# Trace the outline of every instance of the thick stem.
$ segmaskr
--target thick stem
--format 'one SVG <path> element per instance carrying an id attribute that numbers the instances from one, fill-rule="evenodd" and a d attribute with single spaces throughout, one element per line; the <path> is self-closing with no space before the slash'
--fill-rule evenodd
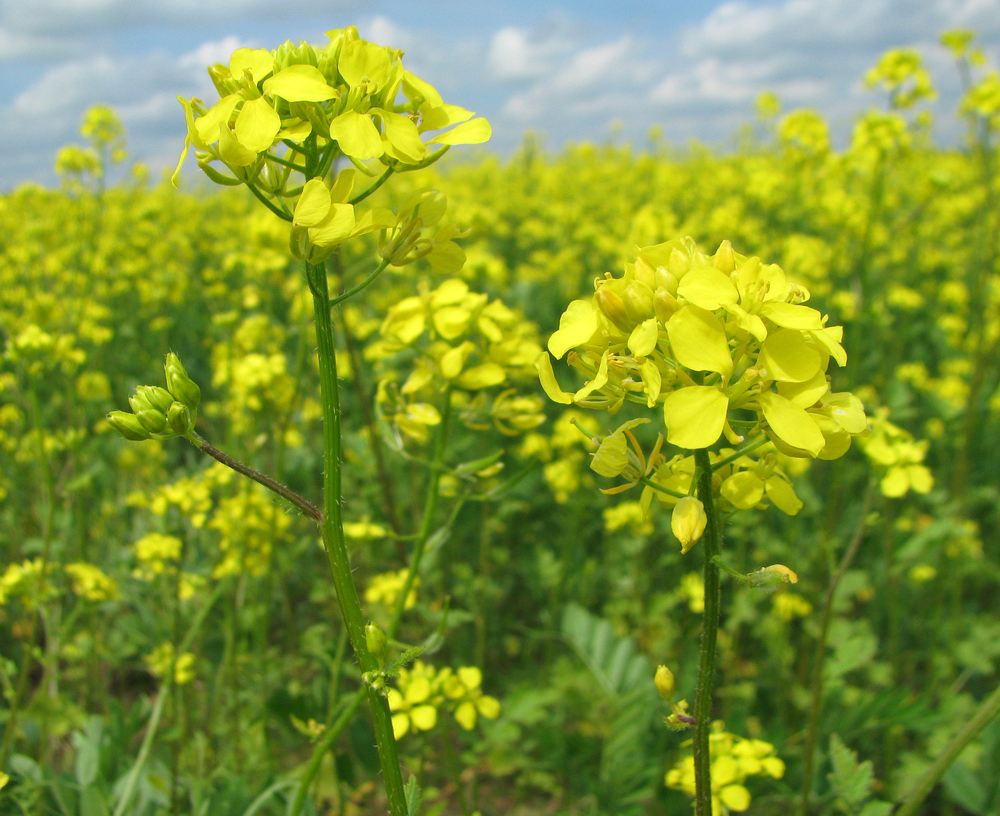
<path id="1" fill-rule="evenodd" d="M 704 571 L 703 576 L 705 596 L 699 663 L 699 671 L 695 703 L 695 720 L 693 745 L 696 789 L 695 800 L 697 816 L 712 816 L 711 765 L 710 744 L 712 696 L 720 609 L 720 573 L 715 558 L 720 555 L 722 538 L 721 520 L 714 506 L 712 487 L 712 467 L 707 449 L 700 449 L 694 453 L 698 476 L 697 493 L 707 515 L 707 523 L 702 542 L 704 557 Z"/>
<path id="2" fill-rule="evenodd" d="M 320 376 L 323 429 L 324 474 L 322 536 L 341 612 L 348 636 L 363 673 L 379 670 L 375 659 L 367 649 L 364 631 L 365 624 L 356 587 L 354 583 L 343 528 L 341 497 L 341 418 L 333 330 L 330 312 L 327 278 L 324 266 L 306 262 L 306 275 L 313 298 Z M 406 816 L 407 808 L 389 707 L 386 698 L 369 688 L 368 695 L 385 787 L 392 816 Z"/>

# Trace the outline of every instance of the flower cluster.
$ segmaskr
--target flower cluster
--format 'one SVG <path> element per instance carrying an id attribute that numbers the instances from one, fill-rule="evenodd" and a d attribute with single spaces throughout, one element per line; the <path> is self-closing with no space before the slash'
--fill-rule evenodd
<path id="1" fill-rule="evenodd" d="M 438 711 L 442 709 L 450 711 L 462 729 L 470 730 L 474 727 L 478 716 L 494 719 L 499 716 L 500 704 L 498 700 L 481 692 L 482 674 L 478 667 L 443 668 L 438 670 L 417 660 L 411 669 L 401 669 L 396 686 L 388 691 L 388 700 L 391 711 L 394 732 L 397 739 L 409 732 L 425 731 L 434 728 L 437 723 Z"/>
<path id="2" fill-rule="evenodd" d="M 826 371 L 830 359 L 846 365 L 841 327 L 828 327 L 822 313 L 803 304 L 809 293 L 789 281 L 780 267 L 737 254 L 726 241 L 709 257 L 688 238 L 639 249 L 635 262 L 626 265 L 623 277 L 597 279 L 593 298 L 573 301 L 560 320 L 560 329 L 549 338 L 548 350 L 558 359 L 568 353 L 567 362 L 589 379 L 577 392 L 565 392 L 557 382 L 548 354 L 540 353 L 535 362 L 544 390 L 553 401 L 618 412 L 626 400 L 661 409 L 669 443 L 688 450 L 714 446 L 723 435 L 733 446 L 765 433 L 779 450 L 793 456 L 834 459 L 847 451 L 852 437 L 868 428 L 861 402 L 849 393 L 831 393 Z"/>
<path id="3" fill-rule="evenodd" d="M 879 408 L 872 418 L 872 433 L 861 441 L 862 450 L 881 475 L 880 489 L 885 496 L 899 498 L 911 490 L 917 493 L 926 494 L 933 488 L 934 480 L 931 471 L 922 463 L 928 448 L 928 440 L 916 441 L 909 432 L 889 421 L 889 409 Z"/>
<path id="4" fill-rule="evenodd" d="M 178 685 L 184 685 L 191 682 L 195 677 L 195 667 L 196 656 L 190 652 L 186 652 L 176 655 L 173 643 L 166 642 L 159 645 L 150 653 L 144 657 L 144 661 L 155 676 L 160 677 L 166 677 L 173 669 L 173 681 Z"/>
<path id="5" fill-rule="evenodd" d="M 451 389 L 467 425 L 477 427 L 491 420 L 502 433 L 511 435 L 531 429 L 545 421 L 539 396 L 519 394 L 516 388 L 507 387 L 490 402 L 483 390 L 500 385 L 515 386 L 531 377 L 532 362 L 539 349 L 532 326 L 501 302 L 471 291 L 465 282 L 453 277 L 433 289 L 405 299 L 391 307 L 381 326 L 381 339 L 368 346 L 366 357 L 382 363 L 383 369 L 390 368 L 391 358 L 403 351 L 417 352 L 406 378 L 400 385 L 396 370 L 387 370 L 380 380 L 377 399 L 381 407 L 403 434 L 418 441 L 426 440 L 429 428 L 440 423 L 442 417 L 434 404 L 436 394 L 446 387 Z"/>
<path id="6" fill-rule="evenodd" d="M 761 740 L 747 739 L 725 732 L 723 722 L 717 721 L 713 723 L 713 733 L 709 736 L 712 788 L 712 812 L 718 816 L 724 816 L 731 811 L 744 811 L 750 806 L 751 795 L 745 784 L 748 777 L 755 776 L 782 777 L 785 769 L 785 763 L 776 756 L 774 746 Z M 695 792 L 694 756 L 688 756 L 678 762 L 665 776 L 665 783 L 668 787 L 682 791 L 693 796 Z"/>
<path id="7" fill-rule="evenodd" d="M 188 375 L 176 354 L 167 353 L 164 369 L 167 388 L 146 385 L 138 386 L 129 400 L 132 412 L 112 411 L 107 416 L 108 422 L 127 440 L 169 439 L 190 434 L 193 430 L 201 394 L 200 389 Z"/>
<path id="8" fill-rule="evenodd" d="M 198 99 L 179 99 L 187 116 L 187 137 L 174 180 L 190 147 L 194 146 L 199 167 L 216 183 L 227 185 L 247 184 L 276 213 L 292 221 L 291 248 L 295 256 L 318 264 L 340 244 L 353 236 L 394 227 L 396 218 L 381 207 L 357 214 L 354 204 L 368 193 L 353 194 L 357 173 L 369 176 L 415 169 L 434 161 L 452 145 L 484 143 L 491 135 L 490 123 L 459 106 L 445 103 L 435 88 L 403 67 L 401 51 L 361 40 L 355 27 L 329 31 L 326 46 L 286 43 L 276 50 L 240 48 L 233 53 L 227 65 L 215 64 L 208 71 L 221 99 L 209 108 Z M 355 165 L 340 172 L 331 185 L 324 180 L 339 156 Z M 227 173 L 212 165 L 220 162 Z"/>
<path id="9" fill-rule="evenodd" d="M 379 574 L 372 577 L 365 591 L 364 596 L 366 603 L 381 605 L 389 609 L 393 609 L 397 603 L 400 595 L 404 588 L 409 572 L 408 568 Z M 410 609 L 416 604 L 417 590 L 420 584 L 420 578 L 416 577 L 405 600 L 404 609 Z"/>

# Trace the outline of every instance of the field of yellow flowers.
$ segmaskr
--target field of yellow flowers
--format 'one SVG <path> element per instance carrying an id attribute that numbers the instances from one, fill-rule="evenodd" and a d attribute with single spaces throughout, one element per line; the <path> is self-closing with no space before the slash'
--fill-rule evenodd
<path id="1" fill-rule="evenodd" d="M 87 143 L 59 153 L 60 190 L 24 186 L 0 198 L 0 813 L 137 816 L 164 814 L 685 814 L 813 814 L 1000 814 L 1000 624 L 996 612 L 1000 523 L 1000 83 L 964 32 L 945 35 L 966 83 L 961 146 L 935 147 L 924 105 L 934 88 L 916 53 L 892 51 L 868 74 L 874 109 L 857 122 L 849 148 L 835 151 L 821 115 L 764 97 L 737 153 L 674 149 L 653 133 L 644 147 L 582 144 L 548 155 L 530 136 L 508 161 L 472 149 L 430 166 L 431 149 L 481 142 L 489 132 L 399 66 L 398 53 L 366 44 L 346 29 L 323 51 L 238 52 L 212 74 L 223 100 L 213 107 L 184 99 L 191 144 L 215 181 L 248 189 L 179 191 L 134 166 L 123 182 L 105 182 L 128 149 L 113 110 L 93 109 L 81 129 Z M 383 98 L 400 87 L 429 129 L 451 128 L 430 142 Z"/>

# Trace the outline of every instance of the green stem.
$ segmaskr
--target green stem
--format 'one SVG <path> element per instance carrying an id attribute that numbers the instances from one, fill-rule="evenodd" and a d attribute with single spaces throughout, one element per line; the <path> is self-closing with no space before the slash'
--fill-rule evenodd
<path id="1" fill-rule="evenodd" d="M 387 637 L 392 640 L 395 636 L 404 611 L 406 602 L 416 578 L 431 530 L 437 507 L 440 479 L 451 411 L 451 390 L 450 386 L 445 389 L 440 423 L 437 427 L 431 463 L 430 477 L 420 529 L 411 558 L 404 585 L 396 603 L 392 619 L 387 632 Z"/>
<path id="2" fill-rule="evenodd" d="M 298 789 L 288 816 L 299 816 L 305 800 L 306 794 L 319 769 L 322 760 L 334 741 L 353 718 L 365 697 L 365 686 L 357 690 L 347 706 L 333 724 L 327 727 L 314 749 L 310 759 L 299 781 Z"/>
<path id="3" fill-rule="evenodd" d="M 737 449 L 730 455 L 715 462 L 712 466 L 713 470 L 717 470 L 741 458 L 747 454 L 769 442 L 770 440 L 767 436 L 763 435 L 746 443 Z"/>
<path id="4" fill-rule="evenodd" d="M 187 438 L 194 446 L 226 466 L 260 484 L 284 498 L 303 512 L 307 516 L 318 522 L 322 522 L 322 514 L 319 509 L 293 491 L 266 475 L 261 473 L 231 457 L 214 447 L 196 433 L 192 431 Z"/>
<path id="5" fill-rule="evenodd" d="M 373 271 L 361 282 L 337 297 L 330 300 L 329 304 L 331 307 L 339 304 L 365 289 L 378 278 L 387 267 L 389 262 L 387 259 L 383 259 Z"/>
<path id="6" fill-rule="evenodd" d="M 382 186 L 387 181 L 394 171 L 392 167 L 388 167 L 380 177 L 369 187 L 349 200 L 348 203 L 355 205 L 359 203 L 369 196 Z"/>
<path id="7" fill-rule="evenodd" d="M 139 775 L 147 760 L 157 731 L 164 707 L 174 680 L 173 665 L 171 670 L 162 682 L 135 762 L 131 768 L 113 816 L 122 816 L 126 812 L 137 783 Z M 212 594 L 199 611 L 183 639 L 177 647 L 177 654 L 183 654 L 188 648 L 201 628 L 209 612 L 222 593 L 223 583 L 219 582 L 216 586 Z"/>
<path id="8" fill-rule="evenodd" d="M 818 736 L 820 714 L 822 709 L 823 685 L 822 678 L 828 632 L 831 619 L 836 591 L 841 580 L 855 558 L 862 542 L 867 526 L 867 518 L 874 496 L 874 489 L 870 484 L 862 504 L 861 519 L 846 552 L 831 579 L 825 597 L 811 677 L 811 702 L 804 756 L 803 784 L 799 810 L 800 816 L 809 816 L 809 800 L 813 781 L 815 754 Z"/>
<path id="9" fill-rule="evenodd" d="M 292 215 L 277 206 L 270 201 L 251 183 L 247 182 L 245 186 L 249 189 L 252 194 L 273 213 L 283 220 L 290 222 L 292 221 Z"/>
<path id="10" fill-rule="evenodd" d="M 318 352 L 323 420 L 323 453 L 324 465 L 323 516 L 320 526 L 339 605 L 350 642 L 363 673 L 376 671 L 380 668 L 367 648 L 364 631 L 365 623 L 351 569 L 343 528 L 341 497 L 341 416 L 333 331 L 329 304 L 330 300 L 325 266 L 305 263 L 306 275 L 313 299 Z M 391 816 L 407 816 L 406 801 L 389 707 L 385 697 L 369 688 L 368 695 L 385 787 Z"/>
<path id="11" fill-rule="evenodd" d="M 698 475 L 697 493 L 707 515 L 707 525 L 702 541 L 704 556 L 704 588 L 705 594 L 699 663 L 699 669 L 694 712 L 696 719 L 693 744 L 696 788 L 695 801 L 697 816 L 712 816 L 711 767 L 710 742 L 712 697 L 720 607 L 720 579 L 719 568 L 714 559 L 720 555 L 722 539 L 721 520 L 714 506 L 712 482 L 712 466 L 707 449 L 701 449 L 694 452 Z"/>
<path id="12" fill-rule="evenodd" d="M 979 706 L 975 713 L 963 727 L 955 734 L 932 764 L 917 781 L 908 794 L 903 798 L 895 816 L 912 816 L 967 744 L 975 738 L 990 722 L 1000 714 L 1000 686 Z"/>

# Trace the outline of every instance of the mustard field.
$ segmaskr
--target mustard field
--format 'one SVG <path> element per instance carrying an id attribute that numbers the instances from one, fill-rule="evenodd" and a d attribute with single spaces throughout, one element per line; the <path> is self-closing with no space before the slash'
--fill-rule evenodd
<path id="1" fill-rule="evenodd" d="M 362 814 L 762 815 L 1000 814 L 998 539 L 1000 532 L 1000 81 L 965 32 L 944 35 L 964 82 L 960 145 L 937 147 L 926 107 L 935 83 L 914 51 L 890 51 L 868 75 L 873 110 L 857 120 L 848 148 L 835 149 L 822 115 L 763 96 L 735 151 L 669 145 L 654 131 L 645 145 L 581 144 L 550 153 L 531 135 L 509 159 L 488 153 L 489 125 L 405 69 L 402 55 L 340 29 L 323 45 L 240 51 L 210 71 L 220 99 L 181 101 L 193 166 L 177 188 L 132 161 L 115 111 L 95 107 L 83 122 L 81 142 L 54 155 L 60 189 L 26 185 L 0 197 L 0 813 L 87 816 Z"/>

